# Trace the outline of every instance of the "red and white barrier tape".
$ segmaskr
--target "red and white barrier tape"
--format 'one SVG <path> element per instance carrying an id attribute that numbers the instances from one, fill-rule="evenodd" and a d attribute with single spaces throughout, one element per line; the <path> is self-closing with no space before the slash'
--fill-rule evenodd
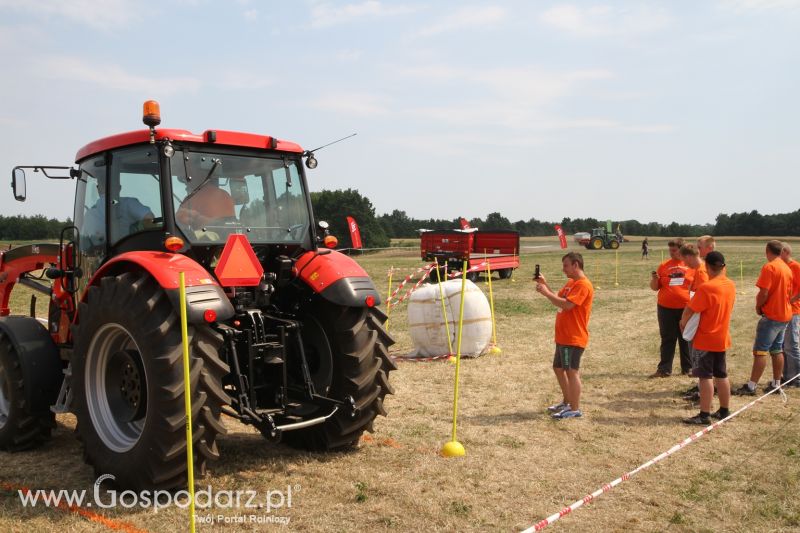
<path id="1" fill-rule="evenodd" d="M 731 413 L 725 418 L 709 426 L 685 439 L 668 450 L 651 459 L 637 468 L 606 484 L 594 492 L 564 508 L 523 531 L 523 533 L 529 533 L 541 530 L 568 514 L 586 504 L 591 503 L 594 499 L 607 492 L 617 485 L 629 479 L 639 472 L 662 460 L 695 441 L 757 403 L 769 395 L 782 390 L 785 385 L 799 378 L 800 373 L 779 387 L 750 402 L 735 412 Z"/>
<path id="2" fill-rule="evenodd" d="M 391 294 L 387 299 L 387 302 L 391 303 L 392 300 L 405 285 L 417 274 L 421 272 L 425 271 L 427 276 L 427 274 L 433 266 L 433 263 L 424 267 L 418 268 L 413 272 L 405 277 L 404 279 L 398 286 Z"/>
<path id="3" fill-rule="evenodd" d="M 409 290 L 401 297 L 396 300 L 392 305 L 397 305 L 401 303 L 418 289 L 427 278 L 430 274 L 430 270 L 426 270 L 414 286 Z"/>

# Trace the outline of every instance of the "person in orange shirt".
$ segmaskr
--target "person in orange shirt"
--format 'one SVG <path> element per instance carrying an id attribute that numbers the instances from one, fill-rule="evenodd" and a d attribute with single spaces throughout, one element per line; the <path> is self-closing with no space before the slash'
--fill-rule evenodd
<path id="1" fill-rule="evenodd" d="M 715 240 L 713 236 L 708 235 L 704 235 L 697 239 L 697 247 L 699 254 L 700 258 L 704 260 L 709 252 L 715 251 Z"/>
<path id="2" fill-rule="evenodd" d="M 792 271 L 780 257 L 783 246 L 780 241 L 772 240 L 766 244 L 765 254 L 768 262 L 763 266 L 756 285 L 759 289 L 756 299 L 756 313 L 761 316 L 757 326 L 753 352 L 754 359 L 749 381 L 733 392 L 738 395 L 755 395 L 757 384 L 766 367 L 766 356 L 771 355 L 773 379 L 765 389 L 767 393 L 780 386 L 784 359 L 783 354 L 784 332 L 792 317 L 790 301 L 792 286 Z"/>
<path id="3" fill-rule="evenodd" d="M 556 346 L 553 364 L 553 369 L 562 392 L 563 401 L 547 408 L 555 419 L 579 417 L 583 415 L 580 409 L 580 399 L 582 387 L 580 376 L 580 361 L 589 339 L 588 325 L 592 307 L 594 288 L 582 269 L 584 265 L 582 255 L 574 251 L 562 256 L 562 270 L 569 280 L 556 294 L 548 286 L 544 276 L 537 278 L 536 290 L 545 296 L 558 309 L 555 324 L 555 340 Z"/>
<path id="4" fill-rule="evenodd" d="M 790 302 L 792 309 L 792 317 L 785 330 L 784 349 L 784 364 L 782 382 L 790 381 L 785 387 L 800 387 L 800 377 L 791 380 L 800 373 L 800 264 L 792 258 L 792 250 L 789 244 L 784 242 L 781 254 L 781 258 L 789 267 L 792 273 L 792 288 Z"/>
<path id="5" fill-rule="evenodd" d="M 731 345 L 729 326 L 735 299 L 735 284 L 724 275 L 725 259 L 720 252 L 710 252 L 705 258 L 710 279 L 699 287 L 682 314 L 680 328 L 684 329 L 689 319 L 696 313 L 700 313 L 700 318 L 692 344 L 693 358 L 696 362 L 696 372 L 699 378 L 700 413 L 696 416 L 684 419 L 684 423 L 708 425 L 711 417 L 722 419 L 729 415 L 730 383 L 727 376 L 726 361 L 726 351 Z M 719 394 L 720 408 L 714 414 L 710 413 L 715 385 Z"/>
<path id="6" fill-rule="evenodd" d="M 193 186 L 192 182 L 187 182 L 187 196 L 181 203 L 176 213 L 176 219 L 179 224 L 195 230 L 202 228 L 213 222 L 235 217 L 235 207 L 234 202 L 230 194 L 219 187 L 217 178 L 209 178 L 198 186 Z"/>
<path id="7" fill-rule="evenodd" d="M 687 343 L 682 337 L 679 327 L 681 315 L 689 300 L 689 288 L 693 279 L 693 271 L 682 262 L 680 255 L 680 248 L 684 243 L 683 239 L 678 238 L 668 241 L 670 258 L 660 264 L 657 271 L 652 272 L 650 283 L 651 290 L 658 291 L 657 304 L 657 314 L 661 339 L 660 352 L 660 360 L 656 372 L 649 377 L 667 377 L 671 376 L 676 341 L 679 345 L 681 370 L 683 374 L 689 374 L 692 366 Z"/>
<path id="8" fill-rule="evenodd" d="M 697 288 L 709 279 L 709 276 L 706 267 L 705 262 L 701 257 L 698 248 L 691 244 L 684 244 L 680 249 L 680 253 L 681 259 L 688 268 L 692 269 L 692 280 L 689 289 L 690 295 L 697 290 Z"/>

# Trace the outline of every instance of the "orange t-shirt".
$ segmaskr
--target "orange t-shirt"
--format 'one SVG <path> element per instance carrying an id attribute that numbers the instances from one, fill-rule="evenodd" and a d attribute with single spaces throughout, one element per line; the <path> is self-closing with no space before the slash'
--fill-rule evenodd
<path id="1" fill-rule="evenodd" d="M 792 284 L 791 297 L 796 296 L 800 291 L 800 263 L 792 259 L 788 265 L 792 274 Z M 800 314 L 800 300 L 790 304 L 792 308 L 792 315 Z"/>
<path id="2" fill-rule="evenodd" d="M 176 218 L 180 223 L 187 224 L 192 222 L 192 210 L 201 216 L 211 220 L 235 216 L 235 205 L 232 198 L 229 193 L 212 185 L 206 185 L 195 194 L 181 204 L 176 214 Z M 204 224 L 205 220 L 199 223 Z"/>
<path id="3" fill-rule="evenodd" d="M 692 282 L 694 274 L 693 269 L 688 268 L 681 260 L 668 259 L 659 265 L 657 272 L 659 283 L 657 302 L 660 306 L 673 309 L 681 309 L 685 307 L 689 300 L 689 288 Z"/>
<path id="4" fill-rule="evenodd" d="M 729 326 L 735 299 L 735 283 L 722 273 L 716 277 L 702 284 L 695 293 L 687 307 L 696 313 L 701 313 L 696 334 L 692 342 L 692 346 L 699 350 L 713 351 L 717 352 L 724 351 L 732 345 Z"/>
<path id="5" fill-rule="evenodd" d="M 583 348 L 587 346 L 589 337 L 588 324 L 592 307 L 594 289 L 588 278 L 582 278 L 578 280 L 569 279 L 563 288 L 558 292 L 558 296 L 566 299 L 575 305 L 571 310 L 559 309 L 556 315 L 555 328 L 555 342 L 560 345 L 575 346 Z"/>
<path id="6" fill-rule="evenodd" d="M 709 278 L 705 262 L 701 260 L 701 263 L 699 267 L 693 270 L 693 279 L 690 287 L 690 291 L 696 291 L 703 283 L 707 282 Z"/>
<path id="7" fill-rule="evenodd" d="M 778 257 L 770 261 L 763 266 L 756 284 L 759 288 L 768 290 L 768 298 L 762 309 L 763 315 L 769 319 L 779 322 L 791 321 L 792 309 L 789 303 L 790 294 L 792 289 L 792 272 L 783 260 Z"/>

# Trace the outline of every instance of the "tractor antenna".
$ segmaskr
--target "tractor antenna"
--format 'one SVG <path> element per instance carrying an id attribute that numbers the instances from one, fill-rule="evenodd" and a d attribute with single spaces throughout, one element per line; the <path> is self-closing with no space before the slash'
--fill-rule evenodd
<path id="1" fill-rule="evenodd" d="M 308 150 L 303 153 L 303 156 L 306 157 L 306 166 L 310 169 L 314 169 L 317 165 L 317 161 L 313 154 L 317 151 L 357 135 L 357 132 L 352 134 L 344 137 L 311 150 Z"/>

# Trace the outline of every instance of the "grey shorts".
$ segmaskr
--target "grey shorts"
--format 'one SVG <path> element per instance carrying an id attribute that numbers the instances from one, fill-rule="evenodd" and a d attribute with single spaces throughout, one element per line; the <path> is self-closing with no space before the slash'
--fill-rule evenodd
<path id="1" fill-rule="evenodd" d="M 578 370 L 580 366 L 580 363 L 584 348 L 579 347 L 556 344 L 556 347 L 553 364 L 553 368 Z"/>

